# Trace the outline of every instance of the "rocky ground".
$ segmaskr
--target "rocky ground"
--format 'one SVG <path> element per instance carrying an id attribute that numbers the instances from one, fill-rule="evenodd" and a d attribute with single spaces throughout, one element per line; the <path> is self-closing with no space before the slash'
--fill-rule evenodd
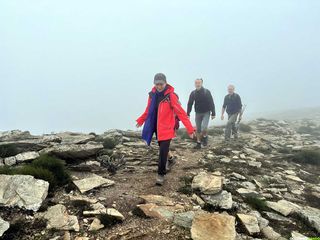
<path id="1" fill-rule="evenodd" d="M 223 140 L 223 129 L 219 127 L 210 130 L 210 145 L 200 150 L 193 150 L 194 143 L 182 134 L 172 142 L 172 152 L 177 159 L 177 163 L 167 176 L 165 185 L 161 187 L 155 186 L 157 163 L 157 144 L 147 149 L 138 132 L 113 130 L 100 135 L 90 134 L 64 133 L 39 136 L 32 136 L 29 132 L 13 131 L 0 133 L 0 151 L 14 145 L 18 152 L 12 156 L 7 156 L 0 159 L 0 165 L 14 167 L 26 165 L 43 154 L 50 154 L 64 160 L 72 178 L 71 183 L 51 191 L 48 182 L 25 175 L 0 175 L 0 236 L 4 239 L 78 239 L 193 239 L 197 240 L 224 239 L 306 239 L 320 236 L 320 162 L 319 155 L 306 156 L 303 160 L 297 157 L 304 153 L 316 152 L 320 149 L 319 120 L 303 120 L 286 122 L 259 119 L 242 126 L 240 139 L 226 143 Z"/>

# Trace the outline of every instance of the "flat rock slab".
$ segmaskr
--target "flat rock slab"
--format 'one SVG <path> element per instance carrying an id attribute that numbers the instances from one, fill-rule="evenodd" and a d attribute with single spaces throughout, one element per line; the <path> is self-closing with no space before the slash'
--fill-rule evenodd
<path id="1" fill-rule="evenodd" d="M 221 191 L 222 189 L 223 180 L 221 176 L 217 176 L 204 172 L 200 172 L 199 174 L 195 176 L 192 182 L 192 189 L 199 190 L 204 194 L 215 194 Z"/>
<path id="2" fill-rule="evenodd" d="M 106 213 L 107 215 L 112 217 L 120 221 L 124 221 L 125 219 L 125 217 L 117 210 L 113 208 L 107 208 Z"/>
<path id="3" fill-rule="evenodd" d="M 320 233 L 320 210 L 315 208 L 310 207 L 306 207 L 297 211 L 298 215 L 306 221 L 307 221 L 307 223 L 319 233 Z"/>
<path id="4" fill-rule="evenodd" d="M 103 145 L 99 143 L 93 142 L 89 142 L 85 144 L 66 144 L 56 145 L 52 147 L 46 148 L 40 151 L 40 153 L 51 153 L 55 155 L 64 159 L 76 159 L 74 160 L 81 159 L 86 159 L 92 156 L 93 156 L 99 151 L 103 149 Z"/>
<path id="5" fill-rule="evenodd" d="M 200 214 L 196 214 L 193 220 L 191 231 L 191 236 L 193 240 L 233 240 L 236 238 L 235 221 L 235 217 L 225 214 L 198 213 Z"/>
<path id="6" fill-rule="evenodd" d="M 153 203 L 160 206 L 174 206 L 174 203 L 173 199 L 164 196 L 156 195 L 140 195 L 139 197 L 145 201 L 145 203 Z"/>
<path id="7" fill-rule="evenodd" d="M 260 229 L 257 217 L 253 216 L 254 215 L 242 214 L 237 214 L 238 217 L 245 228 L 249 235 L 253 235 L 259 233 L 260 231 Z"/>
<path id="8" fill-rule="evenodd" d="M 232 194 L 224 190 L 222 192 L 212 195 L 203 195 L 201 196 L 204 201 L 209 205 L 215 208 L 218 208 L 228 210 L 232 208 L 233 202 L 232 198 Z"/>
<path id="9" fill-rule="evenodd" d="M 272 202 L 268 201 L 266 202 L 267 206 L 275 211 L 280 213 L 284 216 L 287 216 L 292 213 L 300 209 L 301 207 L 298 205 L 290 202 L 286 200 L 280 200 L 277 202 Z"/>
<path id="10" fill-rule="evenodd" d="M 9 222 L 8 222 L 4 220 L 0 217 L 0 237 L 3 236 L 4 233 L 8 230 L 10 226 Z"/>
<path id="11" fill-rule="evenodd" d="M 48 221 L 47 224 L 47 229 L 54 229 L 68 231 L 79 231 L 80 229 L 78 220 L 76 216 L 70 215 L 69 215 L 65 206 L 60 204 L 48 208 L 47 212 L 43 213 L 40 213 L 39 216 L 42 217 Z"/>
<path id="12" fill-rule="evenodd" d="M 145 217 L 153 218 L 157 218 L 163 220 L 172 221 L 174 216 L 174 211 L 171 209 L 167 207 L 163 206 L 159 206 L 153 203 L 146 203 L 148 204 L 143 204 L 137 205 L 137 208 L 142 212 Z"/>
<path id="13" fill-rule="evenodd" d="M 43 180 L 36 179 L 32 176 L 26 175 L 0 175 L 0 205 L 8 207 L 15 207 L 24 208 L 30 210 L 37 211 L 40 207 L 47 196 L 48 193 L 49 183 Z"/>
<path id="14" fill-rule="evenodd" d="M 115 182 L 111 180 L 107 179 L 95 174 L 91 174 L 89 177 L 82 179 L 78 180 L 74 180 L 73 183 L 77 186 L 81 193 L 84 193 L 98 187 L 103 186 L 111 186 L 115 184 Z"/>
<path id="15" fill-rule="evenodd" d="M 82 144 L 86 143 L 95 139 L 95 136 L 91 134 L 87 134 L 71 132 L 60 132 L 62 133 L 57 133 L 56 135 L 61 138 L 61 144 Z"/>

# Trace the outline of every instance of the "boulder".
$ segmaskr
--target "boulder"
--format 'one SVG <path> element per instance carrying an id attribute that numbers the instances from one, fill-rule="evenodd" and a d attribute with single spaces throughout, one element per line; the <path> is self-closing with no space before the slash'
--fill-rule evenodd
<path id="1" fill-rule="evenodd" d="M 232 198 L 232 194 L 224 190 L 222 192 L 212 195 L 202 195 L 202 199 L 209 205 L 215 208 L 218 208 L 228 210 L 232 208 L 233 201 Z"/>
<path id="2" fill-rule="evenodd" d="M 33 160 L 39 157 L 40 156 L 38 152 L 32 151 L 28 152 L 26 152 L 18 154 L 15 156 L 8 157 L 4 159 L 5 166 L 6 165 L 11 166 L 22 162 L 29 161 Z"/>
<path id="3" fill-rule="evenodd" d="M 189 212 L 178 213 L 174 215 L 173 223 L 178 226 L 188 229 L 190 229 L 192 225 L 193 217 L 194 219 L 195 213 L 193 211 L 189 211 Z"/>
<path id="4" fill-rule="evenodd" d="M 311 227 L 315 229 L 319 234 L 320 232 L 320 210 L 315 208 L 309 207 L 304 207 L 303 209 L 299 209 L 297 212 L 299 216 L 307 222 L 310 226 Z"/>
<path id="5" fill-rule="evenodd" d="M 192 185 L 192 189 L 196 190 L 200 190 L 203 194 L 215 194 L 221 191 L 222 189 L 222 183 L 223 185 L 222 177 L 213 175 L 214 174 L 209 174 L 205 172 L 201 172 L 193 178 Z"/>
<path id="6" fill-rule="evenodd" d="M 65 144 L 57 145 L 41 150 L 40 153 L 51 153 L 61 158 L 66 159 L 70 159 L 74 160 L 81 159 L 86 159 L 97 154 L 99 151 L 103 149 L 103 145 L 99 143 L 93 142 L 89 142 L 85 144 Z"/>
<path id="7" fill-rule="evenodd" d="M 16 141 L 26 139 L 32 138 L 32 136 L 29 131 L 13 130 L 9 131 L 6 131 L 0 132 L 0 140 L 1 142 L 8 141 Z"/>
<path id="8" fill-rule="evenodd" d="M 267 206 L 275 211 L 280 213 L 285 216 L 287 216 L 292 213 L 296 211 L 301 208 L 301 207 L 297 205 L 286 200 L 280 200 L 277 202 L 272 202 L 268 201 L 266 202 Z"/>
<path id="9" fill-rule="evenodd" d="M 32 176 L 26 175 L 0 175 L 0 205 L 8 207 L 15 207 L 24 208 L 30 210 L 37 211 L 40 207 L 42 203 L 47 196 L 48 193 L 49 183 L 43 180 L 36 179 Z"/>
<path id="10" fill-rule="evenodd" d="M 0 237 L 2 237 L 4 233 L 8 230 L 10 226 L 9 222 L 8 222 L 4 220 L 0 217 Z"/>
<path id="11" fill-rule="evenodd" d="M 79 180 L 74 180 L 73 183 L 77 186 L 81 193 L 84 193 L 98 187 L 103 186 L 111 186 L 115 184 L 115 182 L 111 180 L 107 179 L 95 174 L 91 174 L 90 176 Z"/>
<path id="12" fill-rule="evenodd" d="M 65 206 L 61 204 L 59 204 L 48 208 L 47 212 L 39 214 L 40 217 L 42 217 L 47 220 L 47 229 L 54 229 L 68 231 L 77 231 L 77 233 L 80 229 L 78 220 L 76 216 L 69 215 Z"/>
<path id="13" fill-rule="evenodd" d="M 233 240 L 236 238 L 235 221 L 235 217 L 225 214 L 200 213 L 195 215 L 192 223 L 191 232 L 191 236 L 193 240 Z"/>
<path id="14" fill-rule="evenodd" d="M 242 214 L 237 214 L 238 217 L 245 228 L 247 232 L 249 235 L 253 235 L 259 233 L 260 231 L 260 229 L 257 217 L 253 216 L 254 215 Z"/>

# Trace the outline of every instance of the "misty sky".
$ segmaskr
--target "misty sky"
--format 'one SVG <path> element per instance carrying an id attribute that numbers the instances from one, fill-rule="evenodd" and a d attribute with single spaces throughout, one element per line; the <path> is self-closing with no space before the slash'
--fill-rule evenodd
<path id="1" fill-rule="evenodd" d="M 1 83 L 0 106 L 1 110 L 0 130 L 23 129 L 39 134 L 65 130 L 87 132 L 95 131 L 99 133 L 111 128 L 134 129 L 135 120 L 145 107 L 148 91 L 152 88 L 154 74 L 158 72 L 165 73 L 170 84 L 174 85 L 184 107 L 196 77 L 202 77 L 206 87 L 213 92 L 218 115 L 220 115 L 222 102 L 228 83 L 235 83 L 237 91 L 248 106 L 245 117 L 249 118 L 257 113 L 299 108 L 320 106 L 319 94 L 320 82 L 320 0 L 242 0 L 209 0 L 193 1 L 183 0 L 145 1 L 121 0 L 117 1 L 97 0 L 0 0 L 0 79 Z"/>

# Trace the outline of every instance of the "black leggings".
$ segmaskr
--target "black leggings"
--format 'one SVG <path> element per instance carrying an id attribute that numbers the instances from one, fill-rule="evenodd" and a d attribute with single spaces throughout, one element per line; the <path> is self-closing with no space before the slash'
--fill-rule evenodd
<path id="1" fill-rule="evenodd" d="M 169 150 L 171 139 L 169 140 L 160 141 L 158 142 L 159 146 L 159 155 L 158 170 L 158 174 L 161 175 L 165 175 L 166 173 L 166 166 Z"/>

